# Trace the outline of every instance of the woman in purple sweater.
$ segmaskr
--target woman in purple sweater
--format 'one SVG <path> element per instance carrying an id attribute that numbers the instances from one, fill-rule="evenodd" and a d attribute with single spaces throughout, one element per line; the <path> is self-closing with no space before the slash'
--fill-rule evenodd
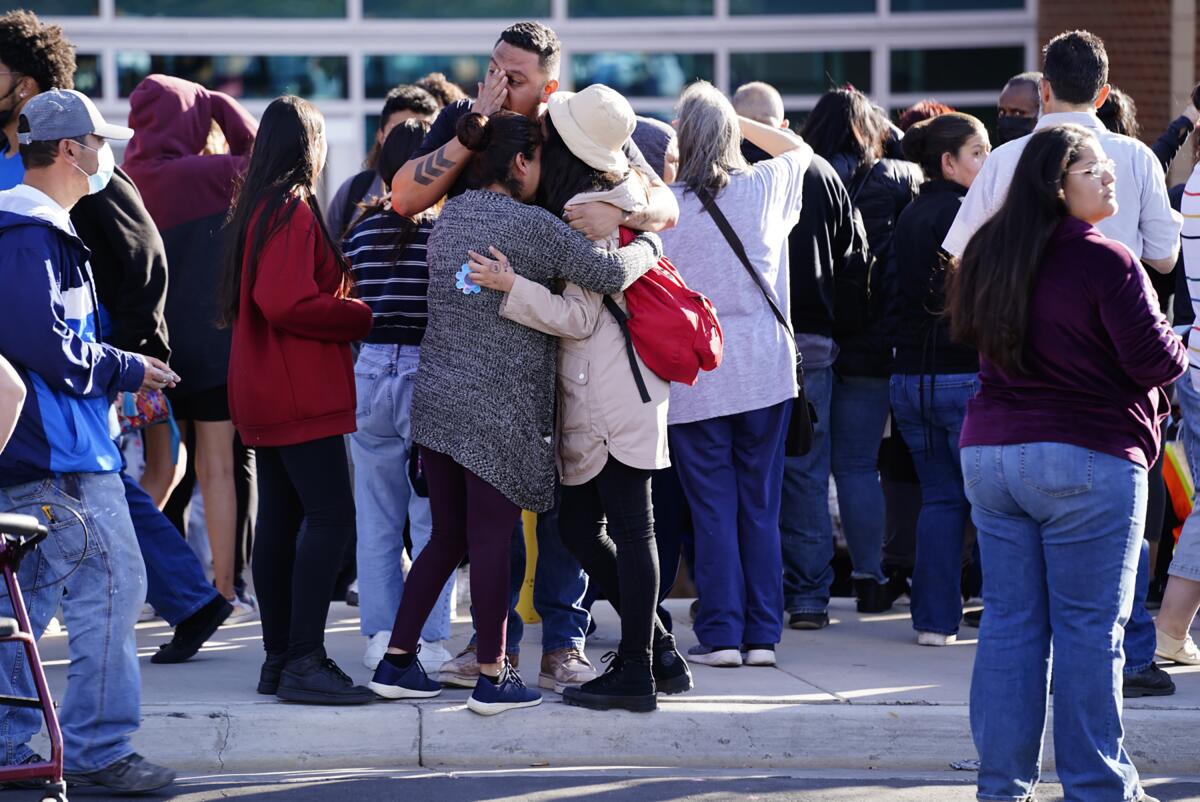
<path id="1" fill-rule="evenodd" d="M 961 441 L 961 462 L 986 574 L 986 607 L 972 681 L 971 724 L 980 759 L 979 800 L 1031 799 L 1038 781 L 1054 638 L 1054 730 L 1058 772 L 1069 800 L 1147 800 L 1122 741 L 1122 630 L 1130 613 L 1147 497 L 1147 470 L 1160 450 L 1158 421 L 1169 412 L 1163 387 L 1182 375 L 1187 364 L 1184 346 L 1170 329 L 1140 264 L 1123 245 L 1105 238 L 1094 225 L 1117 211 L 1113 167 L 1096 139 L 1083 127 L 1064 125 L 1035 133 L 1022 155 L 1004 205 L 969 243 L 949 293 L 952 333 L 981 352 L 980 393 L 968 405 Z"/>

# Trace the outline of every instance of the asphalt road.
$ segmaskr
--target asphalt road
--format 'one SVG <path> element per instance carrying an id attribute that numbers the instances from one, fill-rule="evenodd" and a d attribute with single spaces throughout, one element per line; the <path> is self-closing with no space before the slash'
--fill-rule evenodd
<path id="1" fill-rule="evenodd" d="M 698 772 L 682 770 L 577 770 L 544 768 L 525 771 L 402 772 L 356 771 L 308 773 L 295 771 L 214 777 L 185 777 L 175 787 L 172 793 L 143 798 L 193 802 L 228 800 L 247 802 L 561 802 L 568 800 L 595 800 L 599 802 L 809 802 L 969 802 L 974 799 L 973 774 L 948 772 L 945 776 L 881 777 L 859 774 L 831 776 L 761 772 Z M 1200 778 L 1148 780 L 1147 789 L 1164 802 L 1200 801 Z M 1063 802 L 1061 787 L 1049 783 L 1039 787 L 1039 802 Z M 38 802 L 40 794 L 10 791 L 0 795 L 2 802 Z M 112 798 L 77 789 L 70 792 L 70 800 Z"/>

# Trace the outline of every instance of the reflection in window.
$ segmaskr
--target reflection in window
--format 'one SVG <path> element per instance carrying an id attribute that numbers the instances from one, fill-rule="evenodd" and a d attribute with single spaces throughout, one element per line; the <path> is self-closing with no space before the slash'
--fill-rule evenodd
<path id="1" fill-rule="evenodd" d="M 779 14 L 827 14 L 872 13 L 876 12 L 876 0 L 730 0 L 730 13 L 734 15 Z M 894 9 L 896 0 L 892 0 Z"/>
<path id="2" fill-rule="evenodd" d="M 97 16 L 99 12 L 99 0 L 24 0 L 19 3 L 0 7 L 0 14 L 19 8 L 32 11 L 41 16 Z"/>
<path id="3" fill-rule="evenodd" d="M 346 13 L 345 0 L 249 0 L 204 0 L 200 2 L 193 0 L 116 0 L 116 13 L 120 16 L 216 17 L 336 18 L 344 17 Z"/>
<path id="4" fill-rule="evenodd" d="M 572 75 L 575 87 L 579 89 L 594 83 L 604 84 L 630 97 L 677 97 L 687 84 L 697 79 L 714 80 L 714 55 L 707 53 L 649 53 L 607 52 L 601 53 L 574 54 L 572 58 Z"/>
<path id="5" fill-rule="evenodd" d="M 896 49 L 891 52 L 891 92 L 918 92 L 994 90 L 998 93 L 1010 77 L 1025 70 L 1025 51 L 1023 46 L 985 47 L 954 49 Z"/>
<path id="6" fill-rule="evenodd" d="M 86 54 L 76 53 L 76 71 L 74 77 L 74 88 L 93 99 L 98 99 L 102 97 L 103 93 L 102 79 L 100 69 L 99 56 L 94 54 Z"/>
<path id="7" fill-rule="evenodd" d="M 692 16 L 713 14 L 713 0 L 569 0 L 569 15 L 576 17 L 644 16 Z"/>
<path id="8" fill-rule="evenodd" d="M 491 18 L 518 19 L 551 16 L 551 0 L 455 0 L 451 2 L 423 0 L 363 0 L 363 16 L 370 18 Z"/>
<path id="9" fill-rule="evenodd" d="M 365 60 L 365 95 L 369 98 L 384 98 L 391 88 L 398 84 L 410 83 L 432 72 L 443 72 L 451 82 L 458 84 L 471 98 L 476 95 L 478 83 L 484 80 L 490 56 L 481 54 L 469 55 L 465 54 L 453 55 L 404 54 L 400 55 L 368 55 Z"/>
<path id="10" fill-rule="evenodd" d="M 731 91 L 750 81 L 763 81 L 772 85 L 783 94 L 821 94 L 834 87 L 849 83 L 864 92 L 871 92 L 871 51 L 820 51 L 805 52 L 732 53 L 730 57 Z"/>
<path id="11" fill-rule="evenodd" d="M 292 93 L 310 99 L 338 99 L 347 97 L 348 71 L 347 57 L 328 56 L 156 55 L 143 52 L 123 51 L 117 54 L 118 83 L 121 97 L 127 97 L 141 80 L 151 73 L 168 74 L 198 83 L 210 89 L 222 91 L 239 98 L 264 99 Z"/>
<path id="12" fill-rule="evenodd" d="M 960 11 L 1024 9 L 1026 0 L 891 0 L 891 11 L 895 13 L 941 11 Z"/>

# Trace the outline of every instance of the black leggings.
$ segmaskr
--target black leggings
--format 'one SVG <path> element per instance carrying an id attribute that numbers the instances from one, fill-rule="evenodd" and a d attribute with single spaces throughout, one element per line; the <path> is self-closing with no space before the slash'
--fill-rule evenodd
<path id="1" fill-rule="evenodd" d="M 652 644 L 668 634 L 655 612 L 658 603 L 659 571 L 651 498 L 651 471 L 628 467 L 611 456 L 600 474 L 581 486 L 562 486 L 559 513 L 559 531 L 564 543 L 621 616 L 621 638 L 618 654 L 622 659 L 650 665 Z"/>
<path id="2" fill-rule="evenodd" d="M 355 531 L 355 510 L 343 437 L 335 436 L 294 445 L 257 448 L 259 511 L 252 567 L 261 616 L 264 646 L 268 654 L 286 653 L 290 661 L 323 648 L 325 625 L 336 578 L 342 564 L 344 552 Z"/>

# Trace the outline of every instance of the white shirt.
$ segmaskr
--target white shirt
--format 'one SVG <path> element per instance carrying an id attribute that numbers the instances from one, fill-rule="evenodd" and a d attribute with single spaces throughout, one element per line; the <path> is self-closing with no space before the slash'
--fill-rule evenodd
<path id="1" fill-rule="evenodd" d="M 1170 206 L 1163 169 L 1152 150 L 1141 141 L 1107 131 L 1095 114 L 1078 112 L 1044 114 L 1038 121 L 1034 132 L 1058 125 L 1073 123 L 1093 130 L 1106 154 L 1116 165 L 1116 197 L 1119 211 L 1096 225 L 1106 237 L 1124 243 L 1138 259 L 1163 259 L 1171 257 L 1178 241 L 1181 224 Z M 969 241 L 979 229 L 1003 204 L 1020 158 L 1030 135 L 1005 144 L 991 153 L 970 188 L 952 226 L 943 243 L 943 249 L 957 257 L 961 257 Z"/>

